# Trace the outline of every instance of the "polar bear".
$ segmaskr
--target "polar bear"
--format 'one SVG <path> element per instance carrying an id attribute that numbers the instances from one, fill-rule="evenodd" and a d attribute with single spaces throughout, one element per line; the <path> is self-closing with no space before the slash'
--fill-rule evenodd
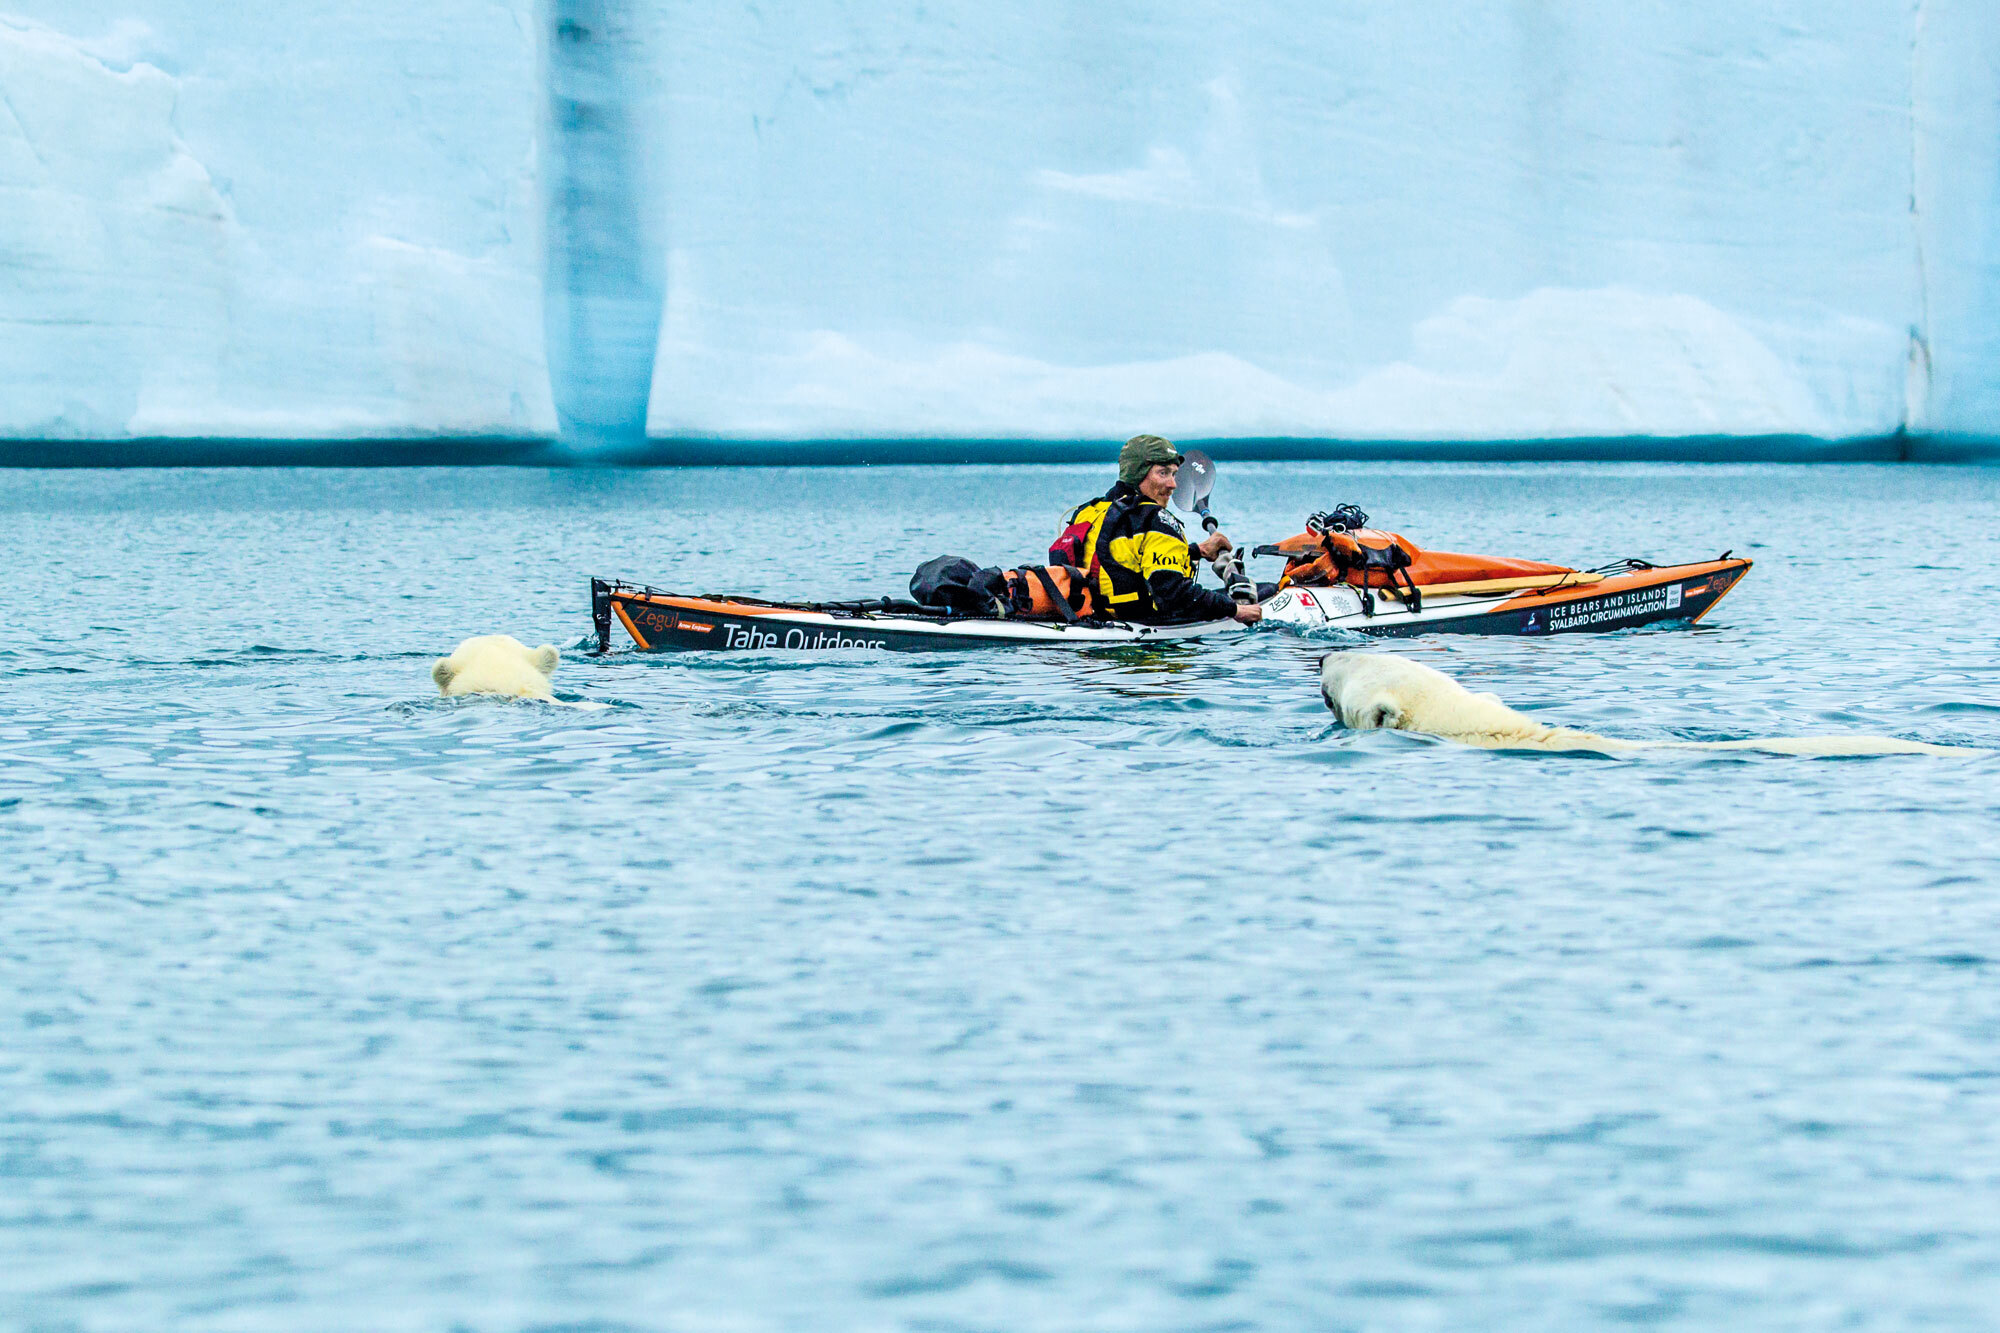
<path id="1" fill-rule="evenodd" d="M 430 674 L 444 697 L 480 694 L 555 702 L 548 678 L 561 660 L 558 650 L 551 644 L 532 649 L 508 635 L 490 635 L 466 639 L 449 657 L 437 659 Z"/>
<path id="2" fill-rule="evenodd" d="M 1385 653 L 1343 652 L 1328 655 L 1321 663 L 1322 695 L 1345 727 L 1357 730 L 1384 728 L 1422 732 L 1480 746 L 1552 749 L 1622 749 L 1628 744 L 1590 733 L 1546 726 L 1506 706 L 1496 695 L 1470 692 L 1453 679 L 1424 664 Z"/>
<path id="3" fill-rule="evenodd" d="M 1322 695 L 1345 727 L 1359 730 L 1385 728 L 1421 732 L 1485 748 L 1526 748 L 1563 751 L 1586 750 L 1606 753 L 1655 748 L 1755 750 L 1800 755 L 1924 754 L 1979 754 L 1969 747 L 1948 747 L 1875 736 L 1835 736 L 1702 742 L 1637 742 L 1542 724 L 1506 706 L 1496 695 L 1472 693 L 1449 677 L 1426 665 L 1386 653 L 1342 652 L 1328 655 L 1321 663 Z"/>

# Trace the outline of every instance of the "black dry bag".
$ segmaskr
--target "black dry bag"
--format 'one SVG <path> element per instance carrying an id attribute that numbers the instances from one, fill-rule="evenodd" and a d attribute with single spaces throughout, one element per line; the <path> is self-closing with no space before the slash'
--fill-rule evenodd
<path id="1" fill-rule="evenodd" d="M 942 555 L 922 564 L 910 581 L 911 597 L 920 604 L 967 615 L 1004 616 L 1008 611 L 1009 589 L 1003 571 L 996 568 L 982 568 L 962 556 Z"/>

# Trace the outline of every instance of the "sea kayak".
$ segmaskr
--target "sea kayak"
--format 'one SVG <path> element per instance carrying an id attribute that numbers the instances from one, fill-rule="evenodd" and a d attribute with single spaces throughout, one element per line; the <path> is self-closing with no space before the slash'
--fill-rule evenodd
<path id="1" fill-rule="evenodd" d="M 639 651 L 724 651 L 945 650 L 981 647 L 1040 647 L 1084 649 L 1163 643 L 1245 632 L 1247 627 L 1231 619 L 1168 625 L 1146 625 L 1095 619 L 1074 623 L 954 614 L 905 600 L 886 598 L 848 602 L 784 603 L 736 596 L 688 596 L 613 580 L 591 580 L 593 616 L 600 651 L 610 650 L 614 624 L 621 625 Z"/>
<path id="2" fill-rule="evenodd" d="M 1590 570 L 1530 560 L 1425 549 L 1397 533 L 1371 529 L 1359 508 L 1343 506 L 1309 518 L 1305 532 L 1252 554 L 1283 557 L 1285 568 L 1277 584 L 1249 583 L 1231 551 L 1215 561 L 1226 586 L 1260 597 L 1264 624 L 1306 631 L 1331 629 L 1395 636 L 1440 632 L 1521 635 L 1612 631 L 1651 623 L 1699 621 L 1752 566 L 1727 552 L 1712 560 L 1666 565 L 1630 558 Z M 1165 625 L 1130 623 L 1089 615 L 1087 605 L 1058 617 L 995 600 L 993 614 L 970 614 L 920 601 L 885 598 L 843 602 L 785 603 L 738 596 L 688 595 L 602 578 L 592 580 L 592 606 L 599 651 L 609 651 L 616 623 L 640 651 L 820 651 L 854 649 L 924 650 L 998 646 L 1097 648 L 1181 641 L 1243 633 L 1246 627 L 1231 619 Z M 1007 572 L 1026 587 L 1031 569 Z"/>
<path id="3" fill-rule="evenodd" d="M 929 650 L 1029 646 L 1080 649 L 1172 642 L 1243 633 L 1246 627 L 1230 619 L 1155 626 L 1096 620 L 1076 623 L 956 616 L 895 599 L 840 603 L 781 603 L 743 597 L 682 595 L 622 582 L 593 579 L 592 601 L 600 651 L 610 649 L 616 624 L 640 651 L 732 651 Z M 1450 633 L 1525 635 L 1610 631 L 1659 622 L 1696 622 L 1706 615 L 1751 566 L 1746 559 L 1726 558 L 1686 564 L 1581 570 L 1569 580 L 1527 588 L 1506 588 L 1443 585 L 1424 587 L 1418 605 L 1390 591 L 1357 589 L 1347 585 L 1284 587 L 1262 602 L 1264 624 L 1299 631 L 1344 630 L 1380 636 Z"/>

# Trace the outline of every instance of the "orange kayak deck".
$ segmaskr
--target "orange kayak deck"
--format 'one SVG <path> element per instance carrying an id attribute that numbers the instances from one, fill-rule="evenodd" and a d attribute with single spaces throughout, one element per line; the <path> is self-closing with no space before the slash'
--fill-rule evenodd
<path id="1" fill-rule="evenodd" d="M 1265 622 L 1303 630 L 1341 629 L 1376 635 L 1404 635 L 1443 632 L 1532 636 L 1576 632 L 1605 632 L 1660 622 L 1698 623 L 1735 586 L 1753 562 L 1726 554 L 1718 559 L 1674 565 L 1652 565 L 1637 560 L 1565 577 L 1533 587 L 1441 585 L 1418 589 L 1423 596 L 1415 600 L 1380 589 L 1363 590 L 1344 584 L 1287 587 L 1263 603 Z"/>

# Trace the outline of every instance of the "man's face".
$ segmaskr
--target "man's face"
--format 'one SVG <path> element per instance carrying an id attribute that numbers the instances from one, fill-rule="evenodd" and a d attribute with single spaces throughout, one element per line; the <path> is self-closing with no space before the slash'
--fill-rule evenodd
<path id="1" fill-rule="evenodd" d="M 1147 499 L 1159 504 L 1165 504 L 1177 488 L 1178 463 L 1164 464 L 1154 464 L 1139 484 L 1138 489 Z"/>

